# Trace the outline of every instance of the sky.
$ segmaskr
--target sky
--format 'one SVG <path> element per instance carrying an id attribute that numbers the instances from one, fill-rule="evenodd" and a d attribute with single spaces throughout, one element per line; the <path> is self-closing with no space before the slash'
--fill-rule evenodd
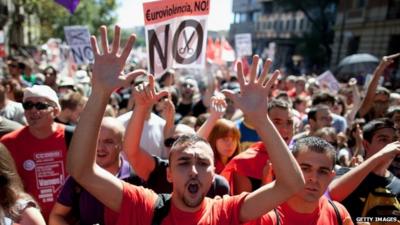
<path id="1" fill-rule="evenodd" d="M 146 2 L 150 0 L 118 0 L 120 6 L 117 11 L 118 16 L 118 20 L 117 24 L 124 28 L 131 28 L 135 26 L 143 26 L 144 22 L 143 13 L 143 8 L 142 6 L 143 2 Z M 210 0 L 211 2 L 210 14 L 208 20 L 208 30 L 218 31 L 221 30 L 229 30 L 230 25 L 233 20 L 232 7 L 232 0 Z"/>

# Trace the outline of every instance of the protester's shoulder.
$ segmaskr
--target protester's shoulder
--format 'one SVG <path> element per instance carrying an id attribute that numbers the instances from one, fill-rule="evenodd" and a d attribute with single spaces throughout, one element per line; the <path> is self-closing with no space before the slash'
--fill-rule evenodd
<path id="1" fill-rule="evenodd" d="M 153 125 L 154 124 L 165 125 L 166 121 L 163 118 L 152 112 L 150 115 L 150 119 Z"/>
<path id="2" fill-rule="evenodd" d="M 247 196 L 248 196 L 249 192 L 242 192 L 241 194 L 230 196 L 231 195 L 215 196 L 214 198 L 210 198 L 206 197 L 207 203 L 207 204 L 212 205 L 216 207 L 226 207 L 234 205 L 239 206 L 240 206 Z"/>
<path id="3" fill-rule="evenodd" d="M 133 185 L 123 181 L 121 181 L 123 184 L 123 194 L 124 198 L 132 199 L 133 200 L 137 202 L 141 202 L 142 203 L 147 202 L 151 204 L 155 202 L 158 196 L 153 190 L 139 186 Z"/>
<path id="4" fill-rule="evenodd" d="M 299 140 L 300 139 L 308 136 L 308 132 L 304 131 L 305 132 L 297 133 L 297 134 L 293 136 L 292 140 L 295 141 Z"/>
<path id="5" fill-rule="evenodd" d="M 165 168 L 169 166 L 169 161 L 166 159 L 162 159 L 162 158 L 158 156 L 152 155 L 153 158 L 155 162 L 156 166 L 156 168 Z"/>
<path id="6" fill-rule="evenodd" d="M 25 126 L 13 120 L 8 119 L 4 117 L 2 117 L 0 123 L 0 134 L 6 134 L 22 128 Z"/>
<path id="7" fill-rule="evenodd" d="M 328 213 L 328 212 L 330 213 L 326 215 L 335 215 L 337 218 L 337 211 L 339 214 L 341 219 L 343 220 L 348 217 L 350 217 L 349 213 L 345 206 L 343 205 L 339 202 L 328 199 L 326 196 L 322 196 L 320 200 L 320 209 Z"/>
<path id="8" fill-rule="evenodd" d="M 6 108 L 6 110 L 20 111 L 21 113 L 21 111 L 24 112 L 24 111 L 23 107 L 21 103 L 9 100 L 5 108 Z"/>
<path id="9" fill-rule="evenodd" d="M 18 139 L 23 136 L 27 134 L 28 130 L 28 128 L 29 127 L 25 126 L 21 128 L 4 135 L 0 140 L 2 143 L 15 140 Z"/>
<path id="10" fill-rule="evenodd" d="M 392 174 L 391 173 L 389 177 L 388 180 L 389 178 L 389 183 L 387 187 L 391 190 L 391 192 L 397 196 L 399 199 L 400 195 L 400 178 L 399 178 L 396 176 Z"/>
<path id="11" fill-rule="evenodd" d="M 117 117 L 117 121 L 118 120 L 122 123 L 123 123 L 124 126 L 126 126 L 126 125 L 130 119 L 132 114 L 132 111 L 128 111 L 130 112 L 127 112 Z"/>

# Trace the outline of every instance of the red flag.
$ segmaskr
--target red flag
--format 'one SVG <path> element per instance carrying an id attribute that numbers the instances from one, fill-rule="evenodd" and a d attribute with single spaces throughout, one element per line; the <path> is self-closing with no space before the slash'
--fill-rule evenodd
<path id="1" fill-rule="evenodd" d="M 215 46 L 212 38 L 210 37 L 208 37 L 206 51 L 206 60 L 212 62 L 215 60 Z"/>
<path id="2" fill-rule="evenodd" d="M 235 61 L 235 52 L 234 50 L 227 40 L 223 37 L 221 40 L 221 57 L 222 61 L 227 62 L 231 62 Z"/>
<path id="3" fill-rule="evenodd" d="M 221 43 L 219 38 L 218 37 L 215 41 L 214 46 L 214 63 L 217 64 L 222 64 L 221 53 Z"/>

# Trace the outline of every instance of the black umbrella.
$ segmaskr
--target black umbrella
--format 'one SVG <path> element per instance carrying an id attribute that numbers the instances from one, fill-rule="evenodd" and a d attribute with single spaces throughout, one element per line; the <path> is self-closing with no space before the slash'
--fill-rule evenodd
<path id="1" fill-rule="evenodd" d="M 338 80 L 342 82 L 346 82 L 352 77 L 356 77 L 360 85 L 364 82 L 364 77 L 368 74 L 372 74 L 375 69 L 379 63 L 379 59 L 371 54 L 363 53 L 358 53 L 360 54 L 355 54 L 347 56 L 341 60 L 335 71 L 335 74 Z"/>

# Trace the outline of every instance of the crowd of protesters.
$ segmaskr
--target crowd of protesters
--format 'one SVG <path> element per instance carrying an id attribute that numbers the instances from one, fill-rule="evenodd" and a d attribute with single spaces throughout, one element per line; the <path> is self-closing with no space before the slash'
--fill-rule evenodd
<path id="1" fill-rule="evenodd" d="M 387 224 L 400 224 L 400 144 L 399 140 L 400 118 L 400 93 L 380 86 L 379 80 L 388 66 L 399 58 L 383 56 L 368 85 L 359 85 L 354 77 L 342 85 L 336 93 L 310 75 L 297 76 L 269 70 L 272 62 L 266 59 L 263 66 L 259 57 L 254 55 L 249 72 L 244 74 L 241 62 L 234 71 L 224 66 L 207 66 L 201 76 L 191 74 L 191 70 L 169 70 L 156 78 L 137 65 L 127 63 L 135 37 L 131 36 L 125 47 L 119 46 L 120 29 L 116 26 L 112 45 L 108 45 L 106 27 L 101 27 L 101 46 L 93 36 L 91 40 L 95 58 L 94 64 L 80 67 L 70 76 L 61 74 L 54 66 L 41 66 L 32 59 L 10 56 L 5 59 L 5 71 L 0 84 L 0 224 L 265 224 L 353 224 L 365 222 L 376 223 L 368 218 L 379 218 Z"/>

